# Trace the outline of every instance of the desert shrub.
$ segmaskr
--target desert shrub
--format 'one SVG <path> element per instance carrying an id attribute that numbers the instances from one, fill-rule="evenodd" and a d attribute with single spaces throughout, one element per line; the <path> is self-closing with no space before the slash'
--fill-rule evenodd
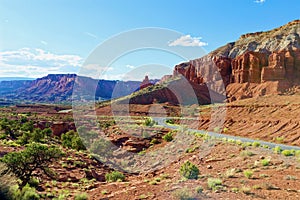
<path id="1" fill-rule="evenodd" d="M 29 186 L 29 184 L 26 184 L 22 189 L 16 188 L 15 187 L 12 195 L 12 199 L 15 200 L 38 200 L 40 199 L 40 195 L 36 192 L 36 189 Z"/>
<path id="2" fill-rule="evenodd" d="M 47 136 L 51 136 L 52 135 L 52 131 L 51 128 L 44 128 L 46 129 L 42 130 L 43 134 Z"/>
<path id="3" fill-rule="evenodd" d="M 12 139 L 16 139 L 17 137 L 21 136 L 24 131 L 27 131 L 32 132 L 34 128 L 33 123 L 32 121 L 28 121 L 24 122 L 17 120 L 9 120 L 6 118 L 2 118 L 4 119 L 0 120 L 0 128 L 1 132 L 5 134 L 5 135 L 9 135 Z"/>
<path id="4" fill-rule="evenodd" d="M 75 149 L 79 151 L 80 150 L 84 150 L 86 149 L 85 146 L 82 141 L 80 137 L 73 137 L 72 140 L 72 144 L 71 148 Z"/>
<path id="5" fill-rule="evenodd" d="M 18 138 L 18 143 L 23 145 L 26 144 L 33 142 L 43 142 L 48 130 L 42 131 L 41 129 L 37 128 L 38 129 L 34 129 L 32 132 L 28 131 L 24 131 L 22 135 L 19 137 Z M 51 132 L 51 129 L 50 130 Z"/>
<path id="6" fill-rule="evenodd" d="M 249 170 L 246 170 L 243 172 L 245 177 L 249 179 L 252 178 L 253 174 L 253 171 Z"/>
<path id="7" fill-rule="evenodd" d="M 294 155 L 294 151 L 292 150 L 283 150 L 281 153 L 282 155 L 287 156 L 293 156 Z"/>
<path id="8" fill-rule="evenodd" d="M 253 152 L 246 150 L 243 151 L 239 154 L 244 157 L 248 156 L 252 156 L 255 154 Z"/>
<path id="9" fill-rule="evenodd" d="M 16 175 L 22 182 L 22 186 L 25 186 L 29 181 L 34 171 L 39 169 L 45 173 L 46 175 L 51 176 L 52 174 L 48 167 L 48 165 L 56 159 L 61 158 L 61 151 L 57 147 L 53 146 L 49 147 L 49 146 L 37 143 L 32 143 L 27 146 L 25 150 L 18 152 L 12 152 L 5 155 L 1 160 L 6 164 L 10 171 Z"/>
<path id="10" fill-rule="evenodd" d="M 281 147 L 277 146 L 273 148 L 273 152 L 278 154 L 281 153 L 282 150 Z"/>
<path id="11" fill-rule="evenodd" d="M 212 190 L 216 190 L 220 188 L 221 186 L 222 188 L 222 180 L 218 178 L 208 178 L 207 182 L 208 186 L 208 188 Z"/>
<path id="12" fill-rule="evenodd" d="M 150 127 L 156 124 L 158 123 L 154 121 L 156 120 L 152 120 L 154 119 L 150 117 L 147 117 L 144 122 L 145 127 L 146 126 L 150 126 Z"/>
<path id="13" fill-rule="evenodd" d="M 186 149 L 185 152 L 186 153 L 192 153 L 193 152 L 193 148 L 190 147 Z"/>
<path id="14" fill-rule="evenodd" d="M 66 133 L 62 134 L 61 137 L 62 144 L 65 148 L 66 147 L 78 150 L 85 150 L 85 147 L 82 141 L 77 132 L 76 132 L 72 130 Z"/>
<path id="15" fill-rule="evenodd" d="M 191 189 L 187 187 L 182 187 L 184 188 L 179 189 L 174 192 L 173 191 L 173 195 L 176 199 L 183 200 L 194 200 L 198 199 L 197 196 L 196 192 L 192 191 Z"/>
<path id="16" fill-rule="evenodd" d="M 242 192 L 247 195 L 251 194 L 251 188 L 249 187 L 244 186 L 239 190 Z"/>
<path id="17" fill-rule="evenodd" d="M 261 144 L 257 141 L 254 141 L 252 144 L 253 147 L 259 147 L 260 145 Z"/>
<path id="18" fill-rule="evenodd" d="M 106 181 L 109 182 L 124 181 L 125 179 L 125 175 L 123 173 L 116 171 L 114 171 L 110 173 L 106 173 L 105 176 Z"/>
<path id="19" fill-rule="evenodd" d="M 117 123 L 113 120 L 102 120 L 98 122 L 100 128 L 106 129 L 110 127 L 111 126 L 115 125 Z"/>
<path id="20" fill-rule="evenodd" d="M 23 131 L 26 131 L 33 132 L 34 128 L 34 125 L 32 121 L 27 122 L 23 123 L 20 129 Z"/>
<path id="21" fill-rule="evenodd" d="M 235 140 L 235 144 L 240 145 L 244 144 L 243 143 L 242 141 L 238 139 L 239 140 Z"/>
<path id="22" fill-rule="evenodd" d="M 148 184 L 153 185 L 158 185 L 160 183 L 158 181 L 154 180 L 148 182 L 150 183 Z"/>
<path id="23" fill-rule="evenodd" d="M 28 122 L 28 118 L 26 116 L 22 116 L 20 120 L 21 123 L 25 123 Z M 27 114 L 27 116 L 28 116 L 28 115 Z"/>
<path id="24" fill-rule="evenodd" d="M 168 142 L 172 141 L 173 139 L 173 132 L 171 131 L 169 132 L 162 137 L 163 139 L 164 140 Z"/>
<path id="25" fill-rule="evenodd" d="M 79 193 L 81 194 L 77 194 L 74 199 L 77 200 L 88 200 L 89 198 L 87 194 L 85 193 Z"/>
<path id="26" fill-rule="evenodd" d="M 6 135 L 8 135 L 12 133 L 11 127 L 10 126 L 6 118 L 5 118 L 1 120 L 0 123 L 0 128 L 1 132 L 2 132 Z"/>
<path id="27" fill-rule="evenodd" d="M 194 147 L 190 147 L 185 150 L 186 153 L 192 153 L 196 151 L 198 148 L 199 150 L 199 146 L 192 146 Z"/>
<path id="28" fill-rule="evenodd" d="M 268 166 L 270 162 L 270 160 L 268 159 L 263 159 L 262 161 L 261 159 L 261 164 L 264 166 Z"/>
<path id="29" fill-rule="evenodd" d="M 26 186 L 22 188 L 21 194 L 22 198 L 20 199 L 25 200 L 39 200 L 40 198 L 39 194 L 36 192 L 35 188 L 32 188 L 28 185 L 26 185 Z"/>
<path id="30" fill-rule="evenodd" d="M 242 145 L 243 149 L 244 148 L 252 146 L 252 143 L 251 142 L 243 142 Z"/>
<path id="31" fill-rule="evenodd" d="M 175 123 L 174 119 L 168 119 L 167 118 L 166 123 L 173 124 Z"/>
<path id="32" fill-rule="evenodd" d="M 18 137 L 18 139 L 17 143 L 20 144 L 24 145 L 25 144 L 29 143 L 29 142 L 31 138 L 31 133 L 28 131 L 24 131 L 22 135 Z"/>
<path id="33" fill-rule="evenodd" d="M 223 130 L 224 133 L 227 133 L 229 129 L 226 127 L 224 127 Z"/>
<path id="34" fill-rule="evenodd" d="M 68 131 L 68 132 L 61 135 L 61 138 L 62 144 L 64 147 L 68 147 L 71 148 L 72 146 L 72 140 L 74 136 L 75 138 L 76 133 L 72 130 L 70 131 Z"/>
<path id="35" fill-rule="evenodd" d="M 203 187 L 201 186 L 199 186 L 195 188 L 195 191 L 198 193 L 202 193 L 203 191 Z"/>
<path id="36" fill-rule="evenodd" d="M 189 161 L 185 162 L 180 168 L 180 175 L 188 179 L 197 179 L 199 174 L 199 170 L 198 167 Z"/>
<path id="37" fill-rule="evenodd" d="M 32 132 L 31 142 L 40 142 L 44 139 L 46 135 L 45 136 L 45 132 L 44 132 L 40 129 L 34 129 L 33 134 Z"/>

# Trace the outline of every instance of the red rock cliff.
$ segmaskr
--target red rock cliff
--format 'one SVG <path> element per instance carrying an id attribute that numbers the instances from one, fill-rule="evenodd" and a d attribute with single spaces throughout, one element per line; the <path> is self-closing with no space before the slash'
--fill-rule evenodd
<path id="1" fill-rule="evenodd" d="M 246 89 L 244 83 L 248 83 L 252 85 L 245 90 L 253 90 L 249 92 L 246 98 L 269 93 L 259 91 L 259 94 L 256 94 L 258 90 L 252 88 L 259 88 L 265 91 L 270 91 L 265 88 L 257 86 L 260 84 L 276 87 L 271 90 L 280 92 L 289 87 L 300 84 L 300 21 L 296 20 L 283 26 L 267 32 L 260 32 L 242 35 L 238 41 L 226 45 L 201 58 L 184 63 L 175 66 L 173 76 L 181 74 L 192 83 L 201 84 L 205 83 L 213 86 L 215 91 L 220 92 L 222 87 L 226 88 L 227 94 L 236 95 L 233 91 L 238 91 L 238 87 Z M 242 96 L 240 94 L 233 99 L 238 99 Z M 279 84 L 265 84 L 270 82 L 275 82 Z M 234 87 L 227 86 L 234 83 Z"/>

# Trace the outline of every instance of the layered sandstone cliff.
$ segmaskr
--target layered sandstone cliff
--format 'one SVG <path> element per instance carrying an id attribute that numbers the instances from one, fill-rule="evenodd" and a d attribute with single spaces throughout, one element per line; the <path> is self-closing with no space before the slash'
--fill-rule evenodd
<path id="1" fill-rule="evenodd" d="M 239 99 L 268 94 L 272 93 L 281 92 L 290 87 L 300 84 L 300 20 L 296 20 L 285 25 L 270 31 L 264 32 L 259 32 L 242 35 L 236 42 L 230 43 L 220 48 L 201 58 L 184 63 L 175 66 L 173 76 L 182 75 L 192 83 L 208 85 L 209 89 L 213 90 L 220 93 L 226 91 L 229 100 Z M 253 90 L 248 95 L 242 94 L 242 90 Z"/>

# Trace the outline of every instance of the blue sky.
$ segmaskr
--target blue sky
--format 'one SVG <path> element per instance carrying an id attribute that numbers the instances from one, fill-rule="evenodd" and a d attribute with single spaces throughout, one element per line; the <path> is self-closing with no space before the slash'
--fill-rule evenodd
<path id="1" fill-rule="evenodd" d="M 26 1 L 14 0 L 1 0 L 0 5 L 0 77 L 17 76 L 40 77 L 50 73 L 77 73 L 80 66 L 95 48 L 104 41 L 116 34 L 133 29 L 147 27 L 160 27 L 175 30 L 187 36 L 186 40 L 194 41 L 208 52 L 229 42 L 237 40 L 241 34 L 272 29 L 295 19 L 299 19 L 300 4 L 298 0 L 229 0 L 225 1 L 219 0 L 189 0 L 185 1 L 173 0 L 127 0 L 112 1 L 78 0 L 30 0 Z M 130 69 L 150 62 L 148 58 L 155 54 L 148 51 L 142 57 L 140 53 L 130 55 L 115 62 L 113 68 L 119 70 L 112 70 L 111 75 L 104 77 L 111 78 L 118 78 L 118 74 L 125 73 L 124 69 Z M 175 64 L 184 60 L 179 57 L 161 54 L 152 63 L 160 62 L 171 67 Z M 144 63 L 143 57 L 148 57 L 147 63 Z"/>

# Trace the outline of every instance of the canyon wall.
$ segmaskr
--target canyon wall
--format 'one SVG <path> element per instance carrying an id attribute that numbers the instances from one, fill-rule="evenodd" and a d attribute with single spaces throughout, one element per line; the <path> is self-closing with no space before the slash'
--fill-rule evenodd
<path id="1" fill-rule="evenodd" d="M 271 89 L 273 95 L 274 91 L 281 92 L 294 85 L 298 85 L 300 82 L 300 52 L 299 48 L 294 50 L 284 50 L 276 52 L 267 53 L 255 52 L 250 51 L 236 57 L 237 58 L 232 58 L 215 55 L 211 55 L 185 63 L 180 64 L 175 66 L 173 76 L 182 75 L 192 83 L 201 84 L 211 83 L 214 87 L 213 89 L 218 92 L 222 92 L 222 87 L 226 88 L 227 96 L 231 97 L 236 96 L 231 99 L 239 99 L 268 94 L 271 94 L 268 92 L 260 92 L 258 93 L 253 91 L 252 95 L 247 95 L 235 94 L 234 92 L 237 88 L 245 88 L 245 83 L 251 84 L 250 89 L 257 85 L 264 83 L 263 85 L 276 88 Z M 234 87 L 229 87 L 227 86 L 234 83 Z M 270 83 L 267 82 L 276 82 L 276 84 Z"/>
<path id="2" fill-rule="evenodd" d="M 269 31 L 244 34 L 236 41 L 219 48 L 204 57 L 176 65 L 173 72 L 173 76 L 182 75 L 192 83 L 199 84 L 206 84 L 213 90 L 219 93 L 225 90 L 229 101 L 233 100 L 283 92 L 287 89 L 300 84 L 300 21 L 296 20 L 275 29 Z"/>

